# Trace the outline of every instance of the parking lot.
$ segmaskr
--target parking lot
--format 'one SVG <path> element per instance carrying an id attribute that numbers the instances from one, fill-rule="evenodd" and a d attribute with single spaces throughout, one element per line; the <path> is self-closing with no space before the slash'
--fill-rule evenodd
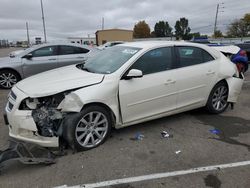
<path id="1" fill-rule="evenodd" d="M 2 170 L 0 176 L 0 187 L 6 188 L 7 187 L 52 187 L 65 185 L 69 186 L 73 186 L 85 184 L 92 184 L 92 187 L 104 185 L 103 181 L 114 180 L 109 187 L 116 188 L 135 188 L 139 187 L 146 188 L 187 187 L 250 187 L 250 165 L 239 165 L 245 161 L 250 161 L 250 73 L 246 73 L 246 77 L 242 92 L 238 102 L 232 111 L 229 107 L 222 115 L 211 115 L 202 109 L 192 111 L 160 119 L 118 130 L 113 130 L 110 138 L 101 146 L 92 150 L 73 154 L 69 149 L 67 155 L 58 158 L 56 164 L 48 166 L 40 165 L 24 165 L 14 161 L 6 164 Z M 8 129 L 4 124 L 2 115 L 7 99 L 8 90 L 0 90 L 0 150 L 6 148 L 8 144 Z M 236 167 L 223 169 L 219 167 L 214 170 L 204 170 L 196 173 L 194 169 L 189 173 L 180 173 L 181 170 L 211 166 L 232 163 L 240 163 Z M 0 49 L 0 56 L 7 55 L 12 49 Z M 162 138 L 161 131 L 166 131 L 173 136 L 169 138 Z M 133 139 L 137 133 L 144 135 L 141 141 Z M 211 133 L 212 128 L 221 131 L 218 135 Z M 117 179 L 130 178 L 121 185 Z M 158 173 L 167 173 L 174 172 L 170 175 L 165 175 L 161 179 Z M 133 182 L 138 176 L 146 176 L 140 180 Z M 150 179 L 147 175 L 152 175 Z"/>

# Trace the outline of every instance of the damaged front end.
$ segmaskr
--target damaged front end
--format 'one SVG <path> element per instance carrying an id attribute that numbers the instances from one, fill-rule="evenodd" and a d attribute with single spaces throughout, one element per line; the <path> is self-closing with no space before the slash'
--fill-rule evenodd
<path id="1" fill-rule="evenodd" d="M 31 116 L 33 120 L 36 125 L 37 131 L 33 133 L 39 136 L 53 138 L 58 138 L 58 147 L 62 142 L 66 142 L 63 139 L 63 133 L 65 126 L 68 126 L 69 122 L 64 120 L 68 117 L 75 113 L 80 111 L 82 107 L 80 102 L 76 95 L 70 92 L 65 92 L 57 94 L 51 96 L 36 98 L 27 98 L 22 101 L 19 107 L 19 110 L 27 110 L 31 111 Z"/>
<path id="2" fill-rule="evenodd" d="M 21 106 L 20 104 L 19 110 L 31 110 L 31 115 L 36 125 L 37 129 L 36 135 L 37 134 L 44 137 L 58 137 L 62 136 L 62 124 L 64 117 L 68 114 L 59 109 L 58 107 L 68 93 L 60 93 L 52 96 L 43 97 L 39 98 L 28 98 L 22 101 Z"/>
<path id="3" fill-rule="evenodd" d="M 35 98 L 25 98 L 21 100 L 20 105 L 16 104 L 13 104 L 13 108 L 9 109 L 7 104 L 6 110 L 7 114 L 15 113 L 19 118 L 14 120 L 10 118 L 10 122 L 6 121 L 8 124 L 10 131 L 11 140 L 8 142 L 10 143 L 8 148 L 4 150 L 0 151 L 0 165 L 5 162 L 12 160 L 16 160 L 21 162 L 25 164 L 51 164 L 55 162 L 54 160 L 56 155 L 49 150 L 44 147 L 58 147 L 58 155 L 64 155 L 64 150 L 66 143 L 62 138 L 63 132 L 63 121 L 68 113 L 64 112 L 60 109 L 58 107 L 69 93 L 70 92 L 64 92 L 51 96 Z M 11 95 L 13 96 L 15 92 L 11 91 Z M 24 125 L 24 122 L 29 123 L 29 124 Z M 20 123 L 17 125 L 14 123 L 16 122 Z M 18 100 L 16 96 L 14 100 Z M 14 109 L 16 105 L 16 110 Z M 19 117 L 21 113 L 21 118 Z"/>

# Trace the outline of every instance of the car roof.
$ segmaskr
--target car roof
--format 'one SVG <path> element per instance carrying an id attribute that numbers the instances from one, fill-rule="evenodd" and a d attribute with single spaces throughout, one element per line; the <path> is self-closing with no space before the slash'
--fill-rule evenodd
<path id="1" fill-rule="evenodd" d="M 196 43 L 183 41 L 140 41 L 136 42 L 129 42 L 122 44 L 116 45 L 118 46 L 131 47 L 140 48 L 144 50 L 148 50 L 154 48 L 168 46 L 187 46 L 198 47 L 203 49 L 207 51 L 211 54 L 216 58 L 219 58 L 221 54 L 221 52 L 208 46 L 208 45 Z"/>
<path id="2" fill-rule="evenodd" d="M 162 46 L 172 46 L 176 45 L 180 46 L 184 45 L 182 46 L 188 46 L 203 47 L 203 49 L 206 45 L 195 43 L 183 41 L 138 41 L 136 42 L 129 42 L 118 45 L 121 46 L 134 47 L 139 48 L 152 48 Z"/>
<path id="3" fill-rule="evenodd" d="M 80 44 L 73 43 L 67 42 L 52 42 L 50 43 L 43 43 L 45 44 L 34 45 L 34 47 L 40 47 L 38 48 L 42 47 L 51 46 L 62 45 L 66 45 L 78 47 L 85 48 L 89 49 L 89 46 L 88 45 Z"/>
<path id="4" fill-rule="evenodd" d="M 49 46 L 64 45 L 72 46 L 88 49 L 90 51 L 94 51 L 96 50 L 92 47 L 90 47 L 87 45 L 76 44 L 68 42 L 53 42 L 49 43 L 46 43 L 42 44 L 34 45 L 31 47 L 26 49 L 22 52 L 17 55 L 21 56 L 26 55 L 26 54 L 31 52 L 32 51 L 40 48 Z"/>

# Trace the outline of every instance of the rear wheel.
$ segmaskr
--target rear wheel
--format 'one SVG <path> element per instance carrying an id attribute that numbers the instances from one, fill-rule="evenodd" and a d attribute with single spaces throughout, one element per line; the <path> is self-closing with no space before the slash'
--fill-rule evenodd
<path id="1" fill-rule="evenodd" d="M 1 70 L 0 73 L 0 88 L 6 89 L 10 89 L 11 88 L 21 79 L 19 75 L 14 71 L 10 70 Z"/>
<path id="2" fill-rule="evenodd" d="M 227 109 L 228 105 L 227 98 L 228 100 L 228 88 L 225 82 L 219 82 L 219 83 L 215 85 L 211 92 L 208 100 L 207 103 L 206 107 L 209 112 L 214 114 L 218 114 L 221 113 Z"/>

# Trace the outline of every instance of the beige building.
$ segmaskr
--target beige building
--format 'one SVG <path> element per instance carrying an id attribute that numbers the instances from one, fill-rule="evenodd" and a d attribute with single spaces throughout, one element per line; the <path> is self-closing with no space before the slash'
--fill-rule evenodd
<path id="1" fill-rule="evenodd" d="M 107 42 L 114 41 L 128 41 L 128 42 L 133 40 L 133 32 L 132 30 L 116 29 L 109 29 L 105 30 L 98 30 L 96 33 L 96 43 L 97 45 L 101 45 Z"/>

